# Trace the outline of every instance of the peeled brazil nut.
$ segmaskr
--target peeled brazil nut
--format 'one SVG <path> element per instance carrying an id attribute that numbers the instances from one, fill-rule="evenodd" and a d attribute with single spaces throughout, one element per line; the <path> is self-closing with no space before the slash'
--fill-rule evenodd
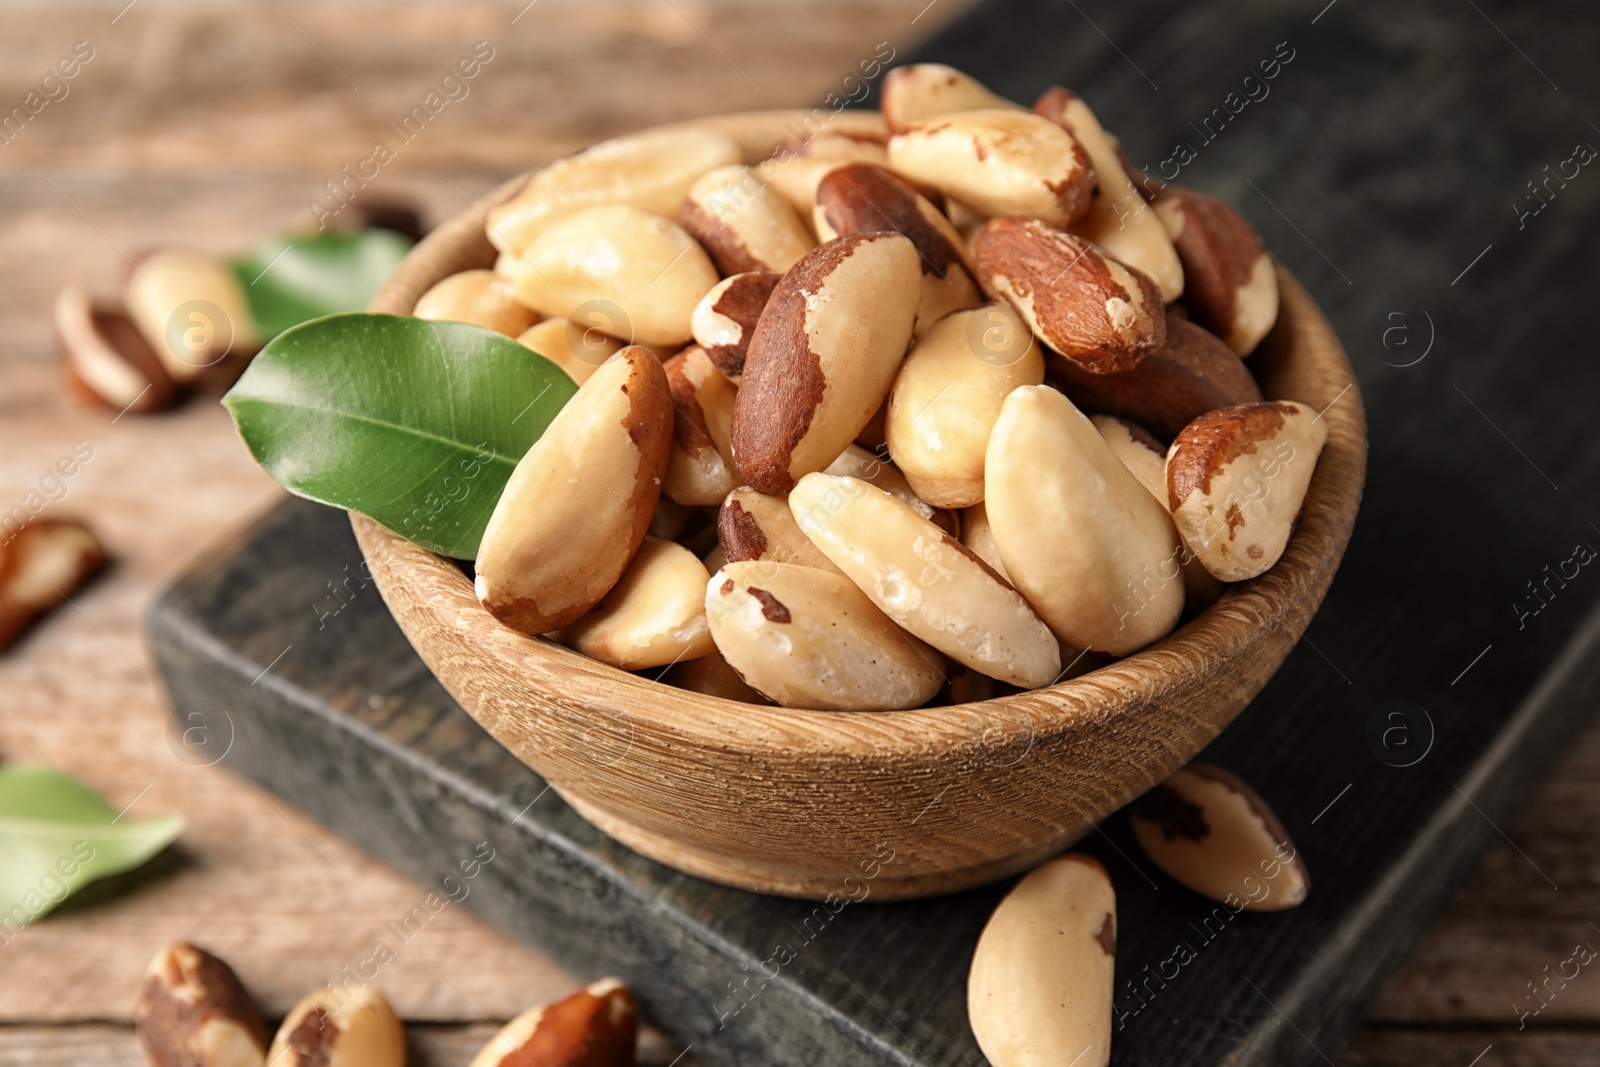
<path id="1" fill-rule="evenodd" d="M 1168 506 L 1165 473 L 1165 450 L 1157 440 L 1141 427 L 1113 416 L 1095 415 L 1090 419 L 1111 448 L 1141 483 L 1163 507 Z M 1185 610 L 1195 614 L 1212 603 L 1224 592 L 1224 585 L 1211 575 L 1186 545 L 1180 545 L 1178 559 L 1185 587 Z"/>
<path id="2" fill-rule="evenodd" d="M 554 162 L 535 173 L 513 199 L 489 211 L 486 235 L 500 251 L 523 251 L 543 231 L 559 220 L 588 208 L 606 205 L 626 205 L 671 218 L 696 180 L 713 169 L 741 162 L 739 144 L 722 132 L 703 128 L 678 128 L 647 131 L 606 141 Z"/>
<path id="3" fill-rule="evenodd" d="M 810 136 L 788 138 L 780 148 L 780 152 L 790 155 L 843 162 L 863 162 L 887 165 L 886 137 L 863 134 L 819 132 Z"/>
<path id="4" fill-rule="evenodd" d="M 1166 456 L 1166 478 L 1171 512 L 1184 541 L 1211 574 L 1225 582 L 1248 580 L 1268 571 L 1283 554 L 1327 435 L 1327 425 L 1313 408 L 1295 401 L 1275 401 L 1220 409 L 1197 418 L 1176 437 Z"/>
<path id="5" fill-rule="evenodd" d="M 980 936 L 968 975 L 968 1019 L 980 1049 L 993 1067 L 1041 1067 L 1070 1064 L 1074 1067 L 1105 1067 L 1110 1058 L 1117 921 L 1115 893 L 1104 867 L 1087 855 L 1068 853 L 1045 863 L 1020 880 L 997 907 Z"/>
<path id="6" fill-rule="evenodd" d="M 637 1037 L 637 1011 L 631 994 L 619 979 L 607 977 L 562 1000 L 526 1011 L 506 1024 L 474 1057 L 468 1067 L 634 1067 Z"/>
<path id="7" fill-rule="evenodd" d="M 895 710 L 918 707 L 936 696 L 945 680 L 940 654 L 894 625 L 850 580 L 831 572 L 772 560 L 729 563 L 710 579 L 706 591 L 706 608 L 713 638 L 726 661 L 755 689 L 782 706 L 845 711 Z"/>
<path id="8" fill-rule="evenodd" d="M 1060 651 L 1055 637 L 1014 588 L 961 543 L 891 495 L 858 479 L 815 473 L 804 476 L 789 496 L 789 505 L 802 532 L 892 621 L 959 663 L 999 680 L 1030 689 L 1050 684 L 1061 673 Z"/>
<path id="9" fill-rule="evenodd" d="M 1186 302 L 1195 321 L 1220 337 L 1242 356 L 1251 353 L 1276 323 L 1279 301 L 1276 271 L 1255 230 L 1234 208 L 1219 199 L 1179 186 L 1167 185 L 1157 193 L 1152 205 L 1171 236 L 1187 277 Z"/>
<path id="10" fill-rule="evenodd" d="M 719 271 L 725 275 L 754 271 L 784 272 L 817 243 L 794 208 L 782 195 L 768 189 L 755 170 L 741 164 L 713 170 L 695 182 L 677 214 L 678 223 L 702 245 Z"/>
<path id="11" fill-rule="evenodd" d="M 1044 353 L 1032 333 L 1008 304 L 990 304 L 975 310 L 954 312 L 939 321 L 912 347 L 891 389 L 885 435 L 889 453 L 917 495 L 932 506 L 962 509 L 982 501 L 984 493 L 984 461 L 989 435 L 1006 396 L 1016 387 L 1044 382 Z"/>
<path id="12" fill-rule="evenodd" d="M 1090 205 L 1094 184 L 1094 170 L 1087 152 L 1071 134 L 1049 119 L 1021 110 L 987 109 L 950 114 L 915 123 L 889 140 L 889 165 L 896 171 L 933 186 L 984 214 L 1025 216 L 1064 227 L 1083 217 Z"/>
<path id="13" fill-rule="evenodd" d="M 1166 321 L 1161 296 L 1154 282 L 1140 272 L 1102 255 L 1092 244 L 1037 220 L 1007 217 L 990 219 L 979 231 L 972 245 L 979 282 L 985 291 L 1012 304 L 1041 341 L 1088 372 L 1106 374 L 1129 370 L 1166 342 Z"/>
<path id="14" fill-rule="evenodd" d="M 713 366 L 703 350 L 694 345 L 663 363 L 674 412 L 673 446 L 662 491 L 667 498 L 680 504 L 696 506 L 719 505 L 728 492 L 742 483 L 737 472 L 719 449 L 717 439 L 721 437 L 726 448 L 726 434 L 736 396 L 735 386 Z M 709 424 L 712 419 L 722 423 L 722 433 L 714 433 Z"/>
<path id="15" fill-rule="evenodd" d="M 741 487 L 732 491 L 722 505 L 718 517 L 718 540 L 726 561 L 735 562 L 769 560 L 809 567 L 842 574 L 826 555 L 821 552 L 801 530 L 794 518 L 786 497 L 763 494 L 751 487 Z"/>
<path id="16" fill-rule="evenodd" d="M 724 279 L 709 291 L 696 306 L 691 317 L 691 328 L 695 339 L 718 369 L 732 379 L 742 374 L 749 343 L 757 322 L 781 276 L 772 271 L 753 271 L 733 275 Z"/>
<path id="17" fill-rule="evenodd" d="M 450 275 L 435 284 L 418 298 L 412 313 L 415 317 L 428 320 L 465 322 L 475 324 L 516 338 L 538 320 L 538 314 L 514 298 L 511 282 L 501 274 L 487 269 L 474 269 Z"/>
<path id="18" fill-rule="evenodd" d="M 727 662 L 720 652 L 714 650 L 707 655 L 677 663 L 665 672 L 661 680 L 670 685 L 693 692 L 742 702 L 766 705 L 773 703 L 748 685 Z"/>
<path id="19" fill-rule="evenodd" d="M 1010 581 L 993 540 L 985 506 L 980 502 L 961 511 L 961 542 L 1006 580 Z"/>
<path id="20" fill-rule="evenodd" d="M 70 385 L 85 399 L 114 411 L 142 413 L 170 407 L 179 397 L 179 391 L 162 361 L 129 316 L 120 309 L 94 304 L 84 291 L 72 285 L 59 294 L 53 311 L 60 365 Z"/>
<path id="21" fill-rule="evenodd" d="M 544 315 L 572 317 L 577 309 L 601 300 L 621 311 L 606 329 L 626 341 L 650 345 L 682 345 L 691 339 L 690 317 L 696 304 L 720 279 L 707 254 L 675 223 L 635 207 L 616 205 L 586 209 L 566 218 L 540 233 L 513 263 L 515 298 Z"/>
<path id="22" fill-rule="evenodd" d="M 1124 417 L 1168 441 L 1194 419 L 1216 408 L 1260 402 L 1263 396 L 1252 374 L 1225 343 L 1204 329 L 1183 318 L 1174 308 L 1166 309 L 1166 342 L 1130 369 L 1111 374 L 1095 374 L 1066 358 L 1047 358 L 1047 376 L 1082 410 Z"/>
<path id="23" fill-rule="evenodd" d="M 955 112 L 977 110 L 1019 108 L 1016 104 L 999 96 L 965 73 L 947 65 L 926 63 L 896 67 L 886 74 L 881 87 L 881 109 L 889 129 L 895 133 L 903 132 L 917 122 Z"/>
<path id="24" fill-rule="evenodd" d="M 86 525 L 69 519 L 35 518 L 10 534 L 9 540 L 0 541 L 0 651 L 10 646 L 39 618 L 66 600 L 107 564 L 108 556 L 98 539 Z"/>
<path id="25" fill-rule="evenodd" d="M 647 536 L 615 586 L 601 599 L 596 608 L 563 630 L 561 642 L 590 657 L 625 670 L 643 670 L 709 654 L 714 648 L 706 622 L 703 594 L 710 572 L 690 550 L 669 540 Z"/>
<path id="26" fill-rule="evenodd" d="M 1118 458 L 1091 422 L 1058 392 L 1044 385 L 1018 388 L 1007 397 L 990 438 L 986 461 L 986 511 L 994 541 L 1012 582 L 1055 633 L 1073 647 L 1118 655 L 1129 654 L 1169 633 L 1181 616 L 1185 591 L 1176 566 L 1180 547 L 1171 517 Z"/>
<path id="27" fill-rule="evenodd" d="M 123 298 L 129 314 L 172 378 L 180 384 L 189 384 L 216 373 L 214 369 L 231 357 L 235 363 L 252 356 L 260 343 L 242 284 L 224 262 L 194 250 L 173 248 L 157 251 L 136 262 Z"/>
<path id="28" fill-rule="evenodd" d="M 829 172 L 818 185 L 814 224 L 818 237 L 825 241 L 844 235 L 889 231 L 901 233 L 912 242 L 921 257 L 922 298 L 917 317 L 916 332 L 922 334 L 945 315 L 958 309 L 972 307 L 983 301 L 971 276 L 965 242 L 941 211 L 928 200 L 885 168 L 865 163 L 851 163 Z"/>
<path id="29" fill-rule="evenodd" d="M 1074 225 L 1072 231 L 1098 245 L 1109 257 L 1142 271 L 1155 282 L 1165 302 L 1172 302 L 1184 294 L 1185 274 L 1165 225 L 1139 194 L 1127 174 L 1116 146 L 1082 98 L 1059 86 L 1048 90 L 1036 103 L 1033 111 L 1062 125 L 1081 143 L 1092 161 L 1096 177 L 1097 192 L 1086 215 Z"/>
<path id="30" fill-rule="evenodd" d="M 575 383 L 582 385 L 606 360 L 626 346 L 623 342 L 593 328 L 584 329 L 563 316 L 542 320 L 516 336 L 518 342 L 551 360 L 572 378 Z"/>
<path id="31" fill-rule="evenodd" d="M 896 497 L 945 532 L 955 536 L 959 531 L 959 519 L 956 512 L 927 503 L 916 493 L 903 473 L 880 454 L 876 454 L 856 444 L 851 444 L 823 470 L 826 474 L 858 478 Z"/>
<path id="32" fill-rule="evenodd" d="M 1145 852 L 1162 870 L 1195 892 L 1239 910 L 1274 911 L 1295 907 L 1307 897 L 1311 878 L 1282 824 L 1254 791 L 1231 773 L 1200 763 L 1191 763 L 1135 801 L 1128 811 L 1133 832 Z"/>
<path id="33" fill-rule="evenodd" d="M 264 1019 L 235 973 L 223 960 L 191 944 L 176 941 L 159 952 L 144 972 L 134 1009 L 134 1021 L 140 1042 L 152 1067 L 263 1067 L 268 1040 Z"/>
<path id="34" fill-rule="evenodd" d="M 747 483 L 767 493 L 786 493 L 803 474 L 825 467 L 859 434 L 881 404 L 906 352 L 921 296 L 920 259 L 911 241 L 896 233 L 877 233 L 842 237 L 809 252 L 784 275 L 771 294 L 750 340 L 733 418 L 731 456 Z"/>
<path id="35" fill-rule="evenodd" d="M 476 559 L 476 593 L 486 609 L 504 624 L 526 633 L 543 633 L 569 625 L 594 607 L 616 583 L 647 532 L 660 492 L 671 452 L 673 417 L 666 376 L 654 354 L 639 346 L 629 346 L 588 379 L 519 462 L 489 520 Z"/>
<path id="36" fill-rule="evenodd" d="M 352 991 L 329 985 L 300 1000 L 284 1018 L 269 1050 L 267 1061 L 273 1067 L 404 1067 L 405 1049 L 402 1025 L 383 995 L 364 985 Z"/>

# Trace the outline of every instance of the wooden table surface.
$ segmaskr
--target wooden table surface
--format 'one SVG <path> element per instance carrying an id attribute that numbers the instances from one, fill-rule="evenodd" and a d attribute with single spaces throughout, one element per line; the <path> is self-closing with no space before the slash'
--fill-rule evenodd
<path id="1" fill-rule="evenodd" d="M 410 911 L 427 893 L 239 777 L 180 761 L 167 746 L 165 694 L 143 641 L 143 615 L 156 593 L 210 543 L 269 508 L 281 492 L 249 459 L 220 406 L 200 401 L 168 416 L 118 418 L 74 404 L 63 392 L 53 363 L 48 311 L 56 290 L 73 280 L 113 294 L 138 250 L 178 241 L 226 254 L 275 230 L 312 224 L 308 201 L 347 164 L 355 166 L 477 41 L 495 49 L 483 72 L 371 184 L 372 192 L 415 197 L 438 220 L 509 174 L 612 133 L 714 111 L 801 105 L 823 98 L 885 41 L 900 50 L 960 10 L 964 0 L 544 0 L 462 4 L 157 1 L 62 6 L 52 0 L 9 0 L 0 18 L 0 111 L 9 112 L 56 60 L 87 40 L 95 57 L 0 155 L 0 503 L 6 510 L 79 441 L 94 453 L 45 513 L 89 519 L 117 558 L 116 566 L 0 661 L 0 761 L 47 763 L 79 776 L 135 817 L 181 811 L 189 824 L 177 847 L 109 892 L 90 891 L 0 947 L 0 1064 L 137 1064 L 130 1016 L 136 981 L 147 959 L 169 939 L 190 938 L 228 958 L 272 1015 L 368 954 L 387 922 Z M 1521 1026 L 1527 991 L 1583 942 L 1600 943 L 1600 729 L 1593 730 L 1514 826 L 1384 994 L 1339 1064 L 1600 1065 L 1600 978 L 1583 972 Z M 561 970 L 457 908 L 446 908 L 385 967 L 377 982 L 406 1020 L 418 1063 L 463 1063 L 500 1020 L 575 985 Z"/>

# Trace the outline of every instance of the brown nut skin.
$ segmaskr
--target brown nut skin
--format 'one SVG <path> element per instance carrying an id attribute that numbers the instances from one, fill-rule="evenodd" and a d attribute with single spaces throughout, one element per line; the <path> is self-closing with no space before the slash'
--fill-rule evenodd
<path id="1" fill-rule="evenodd" d="M 725 563 L 764 560 L 795 564 L 842 574 L 827 556 L 820 551 L 801 530 L 793 516 L 786 496 L 769 496 L 749 487 L 740 487 L 729 493 L 718 514 L 718 541 Z"/>
<path id="2" fill-rule="evenodd" d="M 666 375 L 657 357 L 643 346 L 628 346 L 587 380 L 516 466 L 487 525 L 476 560 L 476 592 L 485 609 L 508 626 L 529 634 L 545 633 L 570 624 L 589 611 L 614 586 L 647 533 L 660 493 L 672 448 L 673 412 Z"/>
<path id="3" fill-rule="evenodd" d="M 1276 911 L 1290 909 L 1305 901 L 1310 889 L 1310 873 L 1280 821 L 1255 791 L 1232 773 L 1201 763 L 1191 763 L 1134 802 L 1128 812 L 1134 835 L 1146 853 L 1162 870 L 1195 892 L 1233 907 L 1256 911 Z"/>
<path id="4" fill-rule="evenodd" d="M 919 336 L 946 314 L 983 303 L 973 279 L 966 244 L 951 223 L 935 205 L 887 169 L 867 163 L 849 163 L 828 173 L 818 185 L 815 227 L 820 238 L 830 240 L 837 236 L 887 231 L 900 233 L 910 239 L 921 257 L 924 291 L 915 329 Z"/>
<path id="5" fill-rule="evenodd" d="M 62 371 L 73 391 L 88 402 L 119 412 L 147 413 L 170 407 L 180 398 L 180 391 L 161 361 L 131 318 L 122 309 L 94 303 L 82 289 L 72 286 L 60 292 L 53 310 L 58 356 Z"/>
<path id="6" fill-rule="evenodd" d="M 662 364 L 669 385 L 674 417 L 672 452 L 662 490 L 664 496 L 680 504 L 692 506 L 712 506 L 720 504 L 729 491 L 741 483 L 737 472 L 719 449 L 718 439 L 725 437 L 726 428 L 720 433 L 709 424 L 720 415 L 725 423 L 730 417 L 736 389 L 711 363 L 700 346 L 691 346 Z"/>
<path id="7" fill-rule="evenodd" d="M 18 528 L 9 521 L 0 526 L 0 651 L 12 645 L 35 622 L 83 586 L 108 563 L 108 555 L 88 527 L 73 520 L 35 518 Z"/>
<path id="8" fill-rule="evenodd" d="M 1197 418 L 1174 441 L 1167 454 L 1166 474 L 1169 508 L 1182 540 L 1212 575 L 1225 582 L 1248 580 L 1265 572 L 1277 562 L 1286 547 L 1327 435 L 1327 425 L 1316 410 L 1296 401 L 1273 401 L 1220 409 Z"/>
<path id="9" fill-rule="evenodd" d="M 637 1034 L 637 1011 L 631 994 L 619 979 L 609 978 L 594 983 L 563 1000 L 525 1012 L 508 1023 L 475 1056 L 468 1067 L 633 1067 Z"/>
<path id="10" fill-rule="evenodd" d="M 145 972 L 134 1008 L 135 1031 L 152 1067 L 262 1067 L 269 1039 L 262 1015 L 231 968 L 221 959 L 190 943 L 174 942 L 157 954 Z"/>
<path id="11" fill-rule="evenodd" d="M 993 298 L 1007 300 L 1015 307 L 1040 340 L 1090 373 L 1108 374 L 1129 370 L 1166 342 L 1166 323 L 1160 291 L 1148 276 L 1104 256 L 1088 242 L 1033 219 L 1002 217 L 989 220 L 976 235 L 973 247 L 979 283 Z"/>
<path id="12" fill-rule="evenodd" d="M 279 1028 L 267 1056 L 272 1067 L 405 1067 L 405 1046 L 402 1024 L 385 998 L 368 985 L 352 989 L 330 985 L 308 994 L 289 1011 Z"/>
<path id="13" fill-rule="evenodd" d="M 921 295 L 921 260 L 910 240 L 894 232 L 844 236 L 811 251 L 785 274 L 772 293 L 751 337 L 733 417 L 732 458 L 747 483 L 766 493 L 786 493 L 803 474 L 824 468 L 859 434 L 882 404 L 909 344 Z"/>
<path id="14" fill-rule="evenodd" d="M 1169 441 L 1194 419 L 1217 408 L 1261 402 L 1262 395 L 1254 377 L 1227 345 L 1169 306 L 1166 316 L 1166 343 L 1129 370 L 1112 374 L 1095 374 L 1060 356 L 1047 355 L 1048 377 L 1083 411 L 1120 417 L 1144 427 L 1162 440 Z"/>
<path id="15" fill-rule="evenodd" d="M 472 323 L 515 338 L 528 329 L 539 319 L 538 313 L 514 299 L 511 281 L 493 270 L 473 269 L 450 275 L 439 281 L 419 297 L 413 311 L 414 317 L 434 321 L 450 321 Z"/>
<path id="16" fill-rule="evenodd" d="M 782 273 L 816 244 L 803 219 L 783 195 L 767 188 L 753 168 L 737 164 L 711 171 L 696 182 L 677 214 L 678 224 L 704 248 L 719 272 L 725 276 L 758 270 Z"/>
<path id="17" fill-rule="evenodd" d="M 1241 356 L 1251 353 L 1276 322 L 1279 298 L 1275 268 L 1255 230 L 1234 208 L 1222 201 L 1190 189 L 1168 184 L 1156 194 L 1152 205 L 1171 236 L 1187 278 L 1186 301 L 1194 321 L 1223 339 Z"/>
<path id="18" fill-rule="evenodd" d="M 696 342 L 702 347 L 717 369 L 730 378 L 737 379 L 742 373 L 750 341 L 759 318 L 781 277 L 780 273 L 769 271 L 752 271 L 732 275 L 722 280 L 697 305 L 691 317 L 691 327 Z"/>

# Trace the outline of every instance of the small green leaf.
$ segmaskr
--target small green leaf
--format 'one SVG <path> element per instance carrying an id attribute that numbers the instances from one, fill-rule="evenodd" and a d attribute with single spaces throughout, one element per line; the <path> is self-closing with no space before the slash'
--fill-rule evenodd
<path id="1" fill-rule="evenodd" d="M 161 851 L 177 837 L 184 824 L 179 815 L 139 821 L 122 819 L 104 799 L 71 777 L 45 767 L 19 766 L 0 769 L 0 939 L 8 940 L 15 930 L 43 916 L 83 885 L 98 878 L 137 868 Z"/>
<path id="2" fill-rule="evenodd" d="M 265 240 L 251 253 L 232 266 L 246 293 L 261 337 L 270 338 L 295 325 L 331 314 L 365 309 L 411 247 L 405 237 L 384 229 L 371 229 L 354 233 L 336 232 L 282 236 Z"/>
<path id="3" fill-rule="evenodd" d="M 474 559 L 487 521 L 517 463 L 577 389 L 572 380 L 553 363 L 506 336 L 475 325 L 371 314 L 344 314 L 317 320 L 285 332 L 265 347 L 223 400 L 256 460 L 290 492 L 366 515 L 425 548 L 455 558 Z"/>

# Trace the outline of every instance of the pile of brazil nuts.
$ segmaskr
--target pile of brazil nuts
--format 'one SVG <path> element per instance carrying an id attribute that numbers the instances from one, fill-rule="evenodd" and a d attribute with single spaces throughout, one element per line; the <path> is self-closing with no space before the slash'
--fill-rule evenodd
<path id="1" fill-rule="evenodd" d="M 487 217 L 497 265 L 447 277 L 419 299 L 418 317 L 475 322 L 514 336 L 568 371 L 581 387 L 515 469 L 487 526 L 476 563 L 476 595 L 499 621 L 603 661 L 703 693 L 824 710 L 902 709 L 1042 687 L 1152 644 L 1238 583 L 1269 570 L 1284 551 L 1328 431 L 1317 410 L 1291 400 L 1265 401 L 1245 359 L 1273 327 L 1279 306 L 1275 268 L 1252 227 L 1228 205 L 1193 190 L 1135 182 L 1119 146 L 1080 97 L 1056 87 L 1027 111 L 949 67 L 922 64 L 890 71 L 881 90 L 886 137 L 810 129 L 752 167 L 730 136 L 712 128 L 674 127 L 608 141 L 544 168 Z"/>

